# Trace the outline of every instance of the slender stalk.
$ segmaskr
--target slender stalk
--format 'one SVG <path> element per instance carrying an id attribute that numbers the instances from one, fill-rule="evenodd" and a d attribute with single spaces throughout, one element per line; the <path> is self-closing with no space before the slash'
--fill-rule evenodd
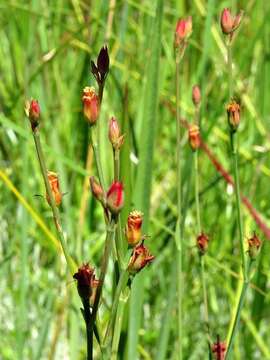
<path id="1" fill-rule="evenodd" d="M 120 173 L 120 169 L 119 150 L 117 149 L 113 149 L 114 163 L 114 179 L 115 181 L 119 181 Z"/>
<path id="2" fill-rule="evenodd" d="M 106 274 L 110 255 L 115 233 L 115 226 L 116 224 L 114 219 L 113 218 L 107 228 L 107 231 L 105 244 L 103 256 L 101 265 L 101 269 L 99 281 L 100 282 L 98 287 L 97 288 L 96 294 L 93 307 L 92 316 L 92 320 L 95 321 L 98 308 L 100 300 L 102 293 L 102 289 L 103 287 Z"/>
<path id="3" fill-rule="evenodd" d="M 60 217 L 59 211 L 55 203 L 54 197 L 52 193 L 51 187 L 49 182 L 45 160 L 40 140 L 40 135 L 37 127 L 33 132 L 33 136 L 37 153 L 41 171 L 43 178 L 46 190 L 50 201 L 50 205 L 53 215 L 55 226 L 59 236 L 59 238 L 65 258 L 69 269 L 72 275 L 76 268 L 74 263 L 70 256 L 69 256 L 65 238 L 62 227 Z"/>
<path id="4" fill-rule="evenodd" d="M 103 173 L 101 163 L 99 151 L 99 148 L 97 138 L 97 130 L 95 126 L 91 126 L 90 129 L 90 142 L 93 149 L 93 151 L 97 168 L 97 172 L 99 181 L 101 186 L 104 191 L 105 189 L 105 185 Z"/>
<path id="5" fill-rule="evenodd" d="M 227 44 L 227 60 L 228 74 L 229 96 L 229 100 L 231 100 L 233 96 L 233 77 L 232 60 L 232 53 L 231 40 L 230 38 Z"/>
<path id="6" fill-rule="evenodd" d="M 181 199 L 181 138 L 180 115 L 180 109 L 179 105 L 180 99 L 180 88 L 179 69 L 180 59 L 179 54 L 176 54 L 176 122 L 177 144 L 177 152 L 176 156 L 177 160 L 177 214 L 178 212 L 175 234 L 175 239 L 177 247 L 177 283 L 178 305 L 178 334 L 179 356 L 179 360 L 182 360 L 182 348 L 183 330 L 182 326 L 183 318 L 182 310 L 183 292 L 182 260 L 182 250 L 181 227 L 182 208 Z"/>
<path id="7" fill-rule="evenodd" d="M 200 209 L 199 190 L 199 183 L 198 164 L 198 151 L 197 149 L 194 153 L 194 161 L 195 179 L 195 194 L 196 210 L 197 224 L 198 234 L 201 234 L 201 224 Z"/>
<path id="8" fill-rule="evenodd" d="M 84 320 L 85 320 L 87 337 L 87 360 L 92 360 L 93 358 L 93 323 L 91 319 L 91 315 L 90 308 L 89 299 L 85 300 L 83 300 Z"/>

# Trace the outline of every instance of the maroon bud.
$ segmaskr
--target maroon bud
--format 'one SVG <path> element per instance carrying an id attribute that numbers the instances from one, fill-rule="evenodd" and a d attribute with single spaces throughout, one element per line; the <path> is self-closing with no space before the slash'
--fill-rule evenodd
<path id="1" fill-rule="evenodd" d="M 120 212 L 124 205 L 124 192 L 122 183 L 118 181 L 114 181 L 116 182 L 113 182 L 109 189 L 107 193 L 106 200 L 106 204 L 108 208 L 112 214 L 116 215 Z"/>
<path id="2" fill-rule="evenodd" d="M 131 275 L 134 275 L 140 271 L 148 264 L 153 261 L 155 257 L 150 254 L 149 250 L 145 247 L 143 243 L 141 244 L 136 246 L 133 250 L 133 252 L 128 265 L 128 270 Z"/>
<path id="3" fill-rule="evenodd" d="M 224 360 L 225 358 L 226 351 L 227 347 L 225 342 L 221 342 L 218 335 L 217 340 L 217 342 L 212 345 L 212 351 L 214 355 L 216 360 Z"/>
<path id="4" fill-rule="evenodd" d="M 201 255 L 204 255 L 206 252 L 208 248 L 209 241 L 209 237 L 205 234 L 203 232 L 197 236 L 197 247 Z"/>
<path id="5" fill-rule="evenodd" d="M 83 264 L 73 276 L 73 278 L 77 280 L 77 286 L 78 292 L 81 298 L 85 300 L 87 300 L 91 298 L 93 288 L 97 288 L 96 287 L 99 281 L 95 279 L 94 270 L 94 268 L 90 268 L 89 264 Z"/>
<path id="6" fill-rule="evenodd" d="M 91 63 L 91 71 L 95 78 L 97 82 L 100 86 L 103 86 L 107 75 L 109 71 L 109 65 L 110 61 L 107 46 L 103 46 L 100 51 L 97 60 L 97 64 L 95 64 L 92 60 Z"/>
<path id="7" fill-rule="evenodd" d="M 200 87 L 198 85 L 194 85 L 192 89 L 192 100 L 194 105 L 196 106 L 200 105 L 201 100 L 201 96 Z"/>
<path id="8" fill-rule="evenodd" d="M 39 104 L 37 100 L 32 99 L 29 103 L 29 101 L 26 102 L 25 109 L 26 114 L 30 121 L 33 132 L 39 124 L 40 112 L 40 108 Z"/>

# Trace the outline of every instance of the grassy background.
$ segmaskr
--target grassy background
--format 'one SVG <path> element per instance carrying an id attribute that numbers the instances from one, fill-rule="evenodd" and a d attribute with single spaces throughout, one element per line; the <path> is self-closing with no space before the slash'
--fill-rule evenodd
<path id="1" fill-rule="evenodd" d="M 201 128 L 204 139 L 224 167 L 230 172 L 230 163 L 225 105 L 228 98 L 225 50 L 219 24 L 219 14 L 223 7 L 243 8 L 246 14 L 233 49 L 235 89 L 243 104 L 242 122 L 240 128 L 240 173 L 241 191 L 247 196 L 266 224 L 270 225 L 269 194 L 270 163 L 269 158 L 269 126 L 270 94 L 268 83 L 269 71 L 270 4 L 266 1 L 220 1 L 214 0 L 164 1 L 163 12 L 161 1 L 114 1 L 68 0 L 0 1 L 0 148 L 0 274 L 1 303 L 0 310 L 0 358 L 5 359 L 83 359 L 85 355 L 84 327 L 74 284 L 61 257 L 50 211 L 44 199 L 34 194 L 45 194 L 29 126 L 23 112 L 25 99 L 32 97 L 39 99 L 42 111 L 41 136 L 49 169 L 59 173 L 62 191 L 66 193 L 61 211 L 70 252 L 78 264 L 86 260 L 98 267 L 105 236 L 101 210 L 89 195 L 85 177 L 96 172 L 90 157 L 87 171 L 88 129 L 81 112 L 81 93 L 84 86 L 93 83 L 90 73 L 90 59 L 95 59 L 102 45 L 107 42 L 110 51 L 111 67 L 107 80 L 101 117 L 102 160 L 108 185 L 111 181 L 113 168 L 111 151 L 107 138 L 108 118 L 113 115 L 119 119 L 126 134 L 126 141 L 122 153 L 121 177 L 125 183 L 126 203 L 122 216 L 123 225 L 130 209 L 136 206 L 146 211 L 146 232 L 151 236 L 147 243 L 156 258 L 155 262 L 138 276 L 125 317 L 118 359 L 175 359 L 177 354 L 175 245 L 173 235 L 176 217 L 175 118 L 172 110 L 175 106 L 174 85 L 174 56 L 172 44 L 176 21 L 181 16 L 192 14 L 194 29 L 181 70 L 181 104 L 183 116 L 191 121 L 194 114 L 191 99 L 191 87 L 195 82 L 201 85 L 203 95 Z M 226 336 L 236 296 L 240 256 L 233 196 L 231 189 L 217 172 L 204 152 L 199 151 L 202 221 L 203 228 L 212 238 L 206 262 L 212 336 L 219 334 L 223 340 Z M 192 157 L 185 134 L 183 142 L 184 155 L 183 170 L 184 175 L 183 192 L 187 210 L 184 237 L 184 359 L 206 359 L 206 346 L 202 322 L 202 296 L 197 253 L 195 246 L 196 228 L 192 168 Z M 247 238 L 255 229 L 265 241 L 253 280 L 256 289 L 249 292 L 243 314 L 240 331 L 235 346 L 233 359 L 270 359 L 269 310 L 269 242 L 256 224 L 248 211 L 243 208 L 244 233 Z M 112 289 L 109 275 L 104 298 L 104 324 L 108 318 Z M 156 2 L 159 10 L 156 17 Z"/>

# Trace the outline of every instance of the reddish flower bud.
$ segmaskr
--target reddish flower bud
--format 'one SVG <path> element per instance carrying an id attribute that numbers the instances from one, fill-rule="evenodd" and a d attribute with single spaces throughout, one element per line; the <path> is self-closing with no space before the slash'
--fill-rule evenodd
<path id="1" fill-rule="evenodd" d="M 200 146 L 201 141 L 200 140 L 200 134 L 199 127 L 197 125 L 193 124 L 189 127 L 189 143 L 193 151 L 196 151 Z"/>
<path id="2" fill-rule="evenodd" d="M 83 109 L 84 115 L 90 125 L 91 125 L 95 124 L 98 118 L 99 114 L 100 107 L 98 95 L 96 93 L 94 87 L 85 87 L 83 91 L 83 95 L 82 99 L 83 103 Z"/>
<path id="3" fill-rule="evenodd" d="M 120 129 L 119 125 L 117 121 L 113 116 L 110 120 L 109 125 L 109 131 L 108 136 L 114 150 L 119 150 L 123 144 L 124 140 L 124 136 L 120 134 Z"/>
<path id="4" fill-rule="evenodd" d="M 113 182 L 109 189 L 107 193 L 106 200 L 106 204 L 108 208 L 112 214 L 116 215 L 120 212 L 124 205 L 124 194 L 122 182 L 116 181 L 114 182 Z"/>
<path id="5" fill-rule="evenodd" d="M 56 173 L 49 171 L 48 170 L 47 176 L 48 174 L 48 179 L 52 193 L 53 196 L 55 201 L 56 206 L 58 206 L 61 204 L 62 200 L 62 194 L 60 190 L 60 187 L 58 175 Z M 46 199 L 49 205 L 51 205 L 50 202 L 49 194 L 47 192 L 46 195 Z"/>
<path id="6" fill-rule="evenodd" d="M 89 264 L 83 264 L 73 276 L 73 278 L 77 280 L 77 287 L 79 295 L 82 299 L 86 300 L 90 299 L 91 295 L 93 297 L 95 291 L 97 286 L 98 286 L 99 282 L 95 277 L 94 272 L 94 268 L 90 268 Z"/>
<path id="7" fill-rule="evenodd" d="M 100 51 L 98 56 L 97 63 L 96 65 L 92 60 L 91 63 L 91 71 L 99 85 L 104 85 L 104 82 L 109 71 L 109 61 L 110 63 L 109 57 L 108 50 L 107 46 L 103 46 Z"/>
<path id="8" fill-rule="evenodd" d="M 252 237 L 248 239 L 248 247 L 249 245 L 248 252 L 250 257 L 253 261 L 256 258 L 260 250 L 262 242 L 261 241 L 258 237 L 254 231 L 254 233 Z"/>
<path id="9" fill-rule="evenodd" d="M 240 123 L 240 104 L 239 104 L 235 101 L 233 101 L 227 106 L 228 122 L 231 128 L 234 132 L 236 131 Z"/>
<path id="10" fill-rule="evenodd" d="M 175 47 L 179 47 L 181 45 L 188 39 L 192 32 L 192 17 L 190 16 L 185 19 L 179 19 L 176 26 L 175 35 Z"/>
<path id="11" fill-rule="evenodd" d="M 197 236 L 197 246 L 199 251 L 201 255 L 204 255 L 206 252 L 208 248 L 209 241 L 209 237 L 205 234 L 203 232 Z"/>
<path id="12" fill-rule="evenodd" d="M 149 250 L 145 247 L 143 243 L 141 244 L 136 246 L 133 250 L 133 252 L 128 265 L 128 270 L 130 274 L 134 275 L 143 269 L 148 263 L 152 262 L 155 257 L 150 254 Z"/>
<path id="13" fill-rule="evenodd" d="M 194 85 L 192 89 L 192 100 L 194 105 L 196 106 L 200 105 L 201 100 L 201 96 L 200 87 L 198 85 Z"/>
<path id="14" fill-rule="evenodd" d="M 32 100 L 29 102 L 28 100 L 25 105 L 25 110 L 26 114 L 30 121 L 33 132 L 35 129 L 39 124 L 40 112 L 40 108 L 39 104 L 37 100 Z"/>
<path id="15" fill-rule="evenodd" d="M 129 217 L 128 215 L 127 223 L 125 231 L 126 238 L 129 245 L 133 247 L 137 245 L 142 239 L 142 235 L 141 231 L 143 219 L 143 214 L 140 212 L 135 210 L 135 211 L 130 212 Z"/>
<path id="16" fill-rule="evenodd" d="M 232 15 L 230 9 L 226 8 L 222 10 L 220 21 L 222 32 L 227 35 L 231 35 L 239 26 L 241 22 L 243 14 L 243 12 L 242 10 L 235 16 Z"/>
<path id="17" fill-rule="evenodd" d="M 226 349 L 227 349 L 226 344 L 225 342 L 221 342 L 219 339 L 219 335 L 217 341 L 217 342 L 212 345 L 212 351 L 214 355 L 216 360 L 223 360 L 225 359 Z"/>
<path id="18" fill-rule="evenodd" d="M 104 193 L 102 188 L 94 176 L 91 176 L 89 180 L 91 191 L 94 197 L 99 201 L 103 203 L 104 201 Z"/>

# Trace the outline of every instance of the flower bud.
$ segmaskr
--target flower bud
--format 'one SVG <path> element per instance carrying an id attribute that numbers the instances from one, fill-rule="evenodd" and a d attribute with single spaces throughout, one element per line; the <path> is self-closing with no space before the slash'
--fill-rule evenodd
<path id="1" fill-rule="evenodd" d="M 192 32 L 192 17 L 190 16 L 185 19 L 179 19 L 176 26 L 175 35 L 175 47 L 178 47 L 184 43 L 190 36 Z"/>
<path id="2" fill-rule="evenodd" d="M 91 71 L 95 78 L 98 84 L 102 86 L 104 85 L 104 82 L 109 71 L 109 63 L 110 61 L 107 46 L 103 46 L 100 51 L 97 60 L 97 64 L 95 64 L 92 60 L 91 63 Z"/>
<path id="3" fill-rule="evenodd" d="M 33 99 L 29 102 L 28 100 L 25 105 L 25 110 L 26 114 L 30 121 L 33 132 L 39 124 L 40 112 L 40 107 L 38 101 Z"/>
<path id="4" fill-rule="evenodd" d="M 104 201 L 104 193 L 102 188 L 94 176 L 91 176 L 89 180 L 91 191 L 94 197 L 99 201 L 103 203 Z"/>
<path id="5" fill-rule="evenodd" d="M 141 244 L 136 246 L 133 250 L 133 252 L 128 265 L 128 270 L 131 275 L 134 275 L 143 269 L 148 263 L 152 262 L 155 257 L 150 254 L 149 250 L 145 247 L 143 243 Z"/>
<path id="6" fill-rule="evenodd" d="M 227 106 L 228 122 L 233 132 L 234 130 L 234 133 L 237 129 L 240 123 L 240 104 L 239 104 L 235 101 L 233 101 Z"/>
<path id="7" fill-rule="evenodd" d="M 77 280 L 77 288 L 79 295 L 82 299 L 87 300 L 93 295 L 99 283 L 99 281 L 95 279 L 94 270 L 94 268 L 90 268 L 89 264 L 83 264 L 73 276 L 73 278 Z"/>
<path id="8" fill-rule="evenodd" d="M 83 95 L 82 99 L 83 103 L 83 109 L 84 115 L 86 119 L 90 125 L 94 125 L 98 119 L 99 113 L 100 108 L 98 95 L 97 95 L 95 90 L 94 87 L 85 87 L 83 91 Z"/>
<path id="9" fill-rule="evenodd" d="M 58 175 L 55 173 L 50 171 L 47 172 L 48 179 L 52 193 L 53 196 L 55 201 L 56 206 L 58 206 L 61 204 L 62 200 L 62 194 L 60 190 L 60 187 Z M 49 205 L 51 205 L 50 202 L 49 194 L 47 192 L 46 195 L 46 199 Z"/>
<path id="10" fill-rule="evenodd" d="M 141 231 L 143 219 L 143 214 L 140 212 L 135 210 L 135 211 L 130 212 L 129 217 L 128 215 L 127 223 L 125 231 L 126 238 L 129 245 L 133 247 L 137 245 L 142 239 L 142 235 Z"/>
<path id="11" fill-rule="evenodd" d="M 222 10 L 220 21 L 222 32 L 226 35 L 231 35 L 239 26 L 241 22 L 243 16 L 243 12 L 242 10 L 235 16 L 232 15 L 230 9 L 226 8 Z"/>
<path id="12" fill-rule="evenodd" d="M 221 342 L 219 339 L 219 335 L 217 341 L 217 342 L 212 345 L 212 351 L 214 355 L 216 360 L 224 360 L 225 358 L 226 351 L 227 347 L 225 342 Z"/>
<path id="13" fill-rule="evenodd" d="M 108 208 L 112 214 L 116 215 L 120 212 L 124 205 L 124 194 L 122 182 L 116 181 L 114 182 L 113 182 L 108 191 L 106 197 L 106 204 Z"/>
<path id="14" fill-rule="evenodd" d="M 206 252 L 208 248 L 209 241 L 209 237 L 205 234 L 203 232 L 197 236 L 197 246 L 199 251 L 201 255 L 204 255 Z"/>
<path id="15" fill-rule="evenodd" d="M 200 140 L 200 134 L 199 127 L 197 125 L 193 124 L 189 127 L 189 143 L 193 151 L 196 151 L 200 146 L 201 141 Z"/>
<path id="16" fill-rule="evenodd" d="M 261 241 L 258 237 L 254 231 L 254 235 L 250 238 L 248 240 L 248 247 L 249 245 L 248 252 L 250 257 L 253 261 L 256 258 L 260 250 L 261 246 Z"/>
<path id="17" fill-rule="evenodd" d="M 110 120 L 109 125 L 109 131 L 108 136 L 114 150 L 119 150 L 123 144 L 124 140 L 124 136 L 120 134 L 120 129 L 119 125 L 117 121 L 113 116 Z"/>
<path id="18" fill-rule="evenodd" d="M 200 105 L 201 100 L 201 96 L 200 87 L 198 85 L 194 85 L 192 89 L 192 99 L 194 106 L 196 106 Z"/>

